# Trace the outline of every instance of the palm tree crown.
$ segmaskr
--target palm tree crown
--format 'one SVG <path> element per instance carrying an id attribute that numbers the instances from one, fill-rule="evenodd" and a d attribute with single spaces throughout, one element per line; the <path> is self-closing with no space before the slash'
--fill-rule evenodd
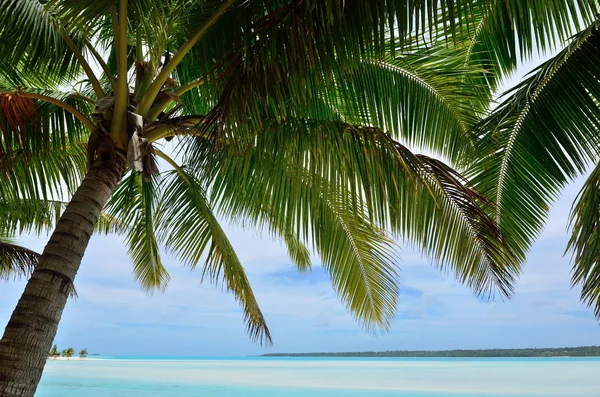
<path id="1" fill-rule="evenodd" d="M 127 228 L 126 239 L 137 279 L 145 289 L 165 288 L 169 278 L 157 248 L 162 244 L 194 268 L 205 251 L 208 255 L 201 272 L 214 281 L 222 278 L 243 304 L 252 335 L 270 338 L 243 269 L 214 214 L 215 207 L 229 220 L 243 219 L 282 238 L 300 269 L 310 268 L 307 244 L 319 253 L 342 298 L 365 327 L 388 326 L 396 303 L 395 245 L 381 228 L 413 241 L 440 264 L 452 266 L 460 278 L 481 293 L 492 293 L 495 287 L 508 296 L 518 264 L 486 211 L 492 210 L 487 200 L 465 186 L 459 174 L 438 160 L 415 154 L 393 139 L 427 147 L 458 164 L 473 154 L 473 137 L 468 132 L 482 109 L 466 105 L 475 99 L 463 74 L 450 75 L 456 65 L 439 62 L 453 54 L 440 46 L 420 54 L 415 41 L 413 54 L 402 55 L 399 40 L 377 31 L 386 25 L 379 17 L 356 25 L 362 7 L 328 3 L 174 1 L 159 3 L 139 1 L 40 2 L 27 0 L 2 8 L 24 17 L 9 30 L 37 27 L 29 38 L 17 34 L 3 50 L 12 65 L 24 65 L 3 79 L 4 140 L 2 149 L 15 179 L 4 184 L 3 197 L 41 199 L 70 191 L 90 164 L 126 152 L 129 171 L 108 204 L 106 212 Z M 154 146 L 177 136 L 177 161 Z M 170 170 L 159 173 L 155 158 L 161 158 Z"/>

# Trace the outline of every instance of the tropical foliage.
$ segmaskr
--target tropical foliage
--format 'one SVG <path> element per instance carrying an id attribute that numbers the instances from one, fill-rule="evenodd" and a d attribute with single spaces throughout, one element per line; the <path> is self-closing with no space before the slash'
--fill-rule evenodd
<path id="1" fill-rule="evenodd" d="M 59 351 L 57 346 L 55 343 L 50 351 L 49 350 L 48 356 L 51 357 L 59 356 L 60 355 L 60 351 Z"/>
<path id="2" fill-rule="evenodd" d="M 9 327 L 0 343 L 0 355 L 13 361 L 0 369 L 0 379 L 21 395 L 32 395 L 42 370 L 8 354 L 16 345 L 36 352 L 48 350 L 93 228 L 123 232 L 135 276 L 144 290 L 165 289 L 170 279 L 161 257 L 161 246 L 212 282 L 222 283 L 240 301 L 250 337 L 270 344 L 271 336 L 243 267 L 221 225 L 222 219 L 258 229 L 280 239 L 288 248 L 291 260 L 301 271 L 310 269 L 310 250 L 320 257 L 341 299 L 365 329 L 389 328 L 398 301 L 398 241 L 418 247 L 435 264 L 483 296 L 510 296 L 528 247 L 542 225 L 536 205 L 545 205 L 558 185 L 547 174 L 579 162 L 578 157 L 539 158 L 545 190 L 536 194 L 526 152 L 536 131 L 515 135 L 504 124 L 520 106 L 539 107 L 559 68 L 550 67 L 507 100 L 514 105 L 501 106 L 481 125 L 499 81 L 535 48 L 543 50 L 568 38 L 573 27 L 592 23 L 596 3 L 584 0 L 530 3 L 520 0 L 438 1 L 266 0 L 169 0 L 160 2 L 139 0 L 0 0 L 0 205 L 19 207 L 16 212 L 0 211 L 11 233 L 56 228 L 11 319 L 21 328 Z M 52 304 L 52 316 L 45 314 L 44 332 L 31 325 L 42 307 L 26 305 L 42 296 Z M 586 134 L 578 129 L 577 134 L 554 147 L 588 149 L 577 138 Z M 476 188 L 459 172 L 468 170 Z M 19 368 L 27 368 L 27 376 L 18 377 Z M 526 125 L 518 115 L 514 126 Z M 417 152 L 425 150 L 444 161 Z M 557 125 L 565 122 L 559 111 Z"/>
<path id="3" fill-rule="evenodd" d="M 75 350 L 74 349 L 70 347 L 71 348 L 63 349 L 61 353 L 62 355 L 62 357 L 66 357 L 68 360 L 75 354 Z"/>
<path id="4" fill-rule="evenodd" d="M 598 31 L 599 21 L 591 21 L 589 26 L 572 36 L 563 50 L 531 72 L 529 76 L 505 94 L 504 100 L 481 124 L 481 147 L 485 155 L 473 166 L 472 175 L 476 188 L 497 204 L 496 219 L 513 247 L 528 248 L 542 230 L 552 203 L 566 185 L 599 161 L 598 152 L 600 113 L 598 105 L 600 97 L 600 70 L 594 61 L 599 54 L 600 35 Z M 596 225 L 600 220 L 598 209 L 598 165 L 582 189 L 573 208 L 571 223 L 573 233 L 568 246 L 573 254 L 573 284 L 582 286 L 581 300 L 595 308 L 596 317 L 600 318 L 600 265 L 597 247 L 598 235 Z"/>
<path id="5" fill-rule="evenodd" d="M 164 246 L 213 281 L 221 279 L 242 303 L 251 335 L 269 341 L 270 336 L 242 267 L 213 210 L 234 221 L 243 220 L 282 238 L 299 269 L 310 268 L 308 249 L 316 249 L 344 301 L 366 328 L 388 327 L 397 301 L 396 246 L 382 228 L 417 245 L 440 266 L 450 268 L 479 294 L 509 296 L 519 264 L 488 214 L 494 210 L 485 198 L 465 186 L 460 175 L 440 161 L 413 153 L 395 140 L 429 148 L 457 164 L 473 155 L 474 137 L 468 132 L 482 109 L 466 105 L 477 100 L 465 79 L 471 72 L 462 68 L 466 54 L 439 46 L 421 51 L 409 35 L 383 35 L 389 20 L 378 15 L 365 22 L 361 17 L 368 8 L 360 2 L 350 6 L 335 2 L 294 3 L 280 2 L 165 2 L 54 2 L 45 5 L 32 0 L 7 3 L 2 19 L 7 22 L 3 37 L 7 64 L 24 66 L 4 72 L 4 103 L 3 151 L 9 172 L 2 189 L 6 201 L 58 200 L 74 189 L 89 163 L 117 150 L 140 151 L 106 208 L 107 214 L 127 229 L 126 240 L 137 279 L 145 290 L 165 288 L 170 278 L 161 261 L 159 246 Z M 153 146 L 179 135 L 176 146 L 177 161 Z M 155 157 L 162 158 L 171 171 L 157 173 Z M 414 46 L 415 53 L 400 56 L 403 46 Z M 400 9 L 380 10 L 400 18 Z M 104 148 L 108 136 L 117 147 Z M 23 16 L 18 24 L 10 18 L 17 13 Z M 100 73 L 89 65 L 98 62 Z"/>
<path id="6" fill-rule="evenodd" d="M 83 348 L 85 349 L 82 349 L 79 353 L 80 358 L 87 358 L 88 354 L 88 352 L 87 348 Z"/>
<path id="7" fill-rule="evenodd" d="M 11 238 L 0 235 L 0 279 L 8 280 L 30 274 L 37 263 L 39 256 L 39 254 L 24 247 L 14 244 L 14 242 Z"/>

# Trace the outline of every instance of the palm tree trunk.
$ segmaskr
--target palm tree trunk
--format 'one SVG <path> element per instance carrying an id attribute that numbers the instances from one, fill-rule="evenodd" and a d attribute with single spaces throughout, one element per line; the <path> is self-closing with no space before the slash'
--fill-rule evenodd
<path id="1" fill-rule="evenodd" d="M 124 174 L 125 160 L 122 155 L 116 155 L 114 160 L 107 165 L 97 161 L 86 175 L 61 217 L 11 317 L 0 342 L 0 397 L 33 397 L 42 374 L 46 359 L 56 334 L 59 322 L 68 297 L 73 287 L 73 282 L 101 211 Z"/>

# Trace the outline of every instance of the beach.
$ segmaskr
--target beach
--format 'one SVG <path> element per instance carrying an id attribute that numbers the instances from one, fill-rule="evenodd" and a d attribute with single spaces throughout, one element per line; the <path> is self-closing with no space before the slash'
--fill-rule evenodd
<path id="1" fill-rule="evenodd" d="M 466 397 L 485 396 L 490 397 L 561 396 L 580 397 L 594 395 L 600 388 L 600 358 L 478 359 L 335 359 L 289 358 L 207 359 L 130 359 L 93 359 L 49 360 L 36 397 L 107 396 L 118 397 L 155 396 L 166 397 L 209 396 L 222 397 L 253 396 L 272 397 L 279 396 L 310 397 L 333 396 L 362 397 L 370 396 L 391 397 Z"/>

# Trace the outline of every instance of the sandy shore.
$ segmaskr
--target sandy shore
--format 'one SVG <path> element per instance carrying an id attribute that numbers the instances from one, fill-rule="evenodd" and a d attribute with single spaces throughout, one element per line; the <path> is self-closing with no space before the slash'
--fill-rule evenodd
<path id="1" fill-rule="evenodd" d="M 81 358 L 78 356 L 74 356 L 69 358 L 63 357 L 59 357 L 55 358 L 51 357 L 48 357 L 47 360 L 66 361 L 88 360 L 95 360 L 95 358 L 91 358 L 89 357 L 85 358 Z"/>

